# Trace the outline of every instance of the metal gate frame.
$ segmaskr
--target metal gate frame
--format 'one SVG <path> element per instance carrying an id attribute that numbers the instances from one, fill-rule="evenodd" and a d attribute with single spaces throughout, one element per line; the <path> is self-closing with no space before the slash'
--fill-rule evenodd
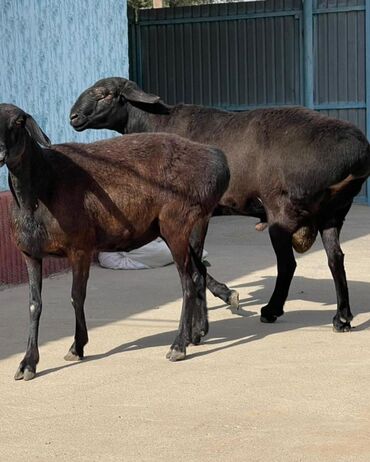
<path id="1" fill-rule="evenodd" d="M 366 136 L 370 140 L 370 116 L 369 112 L 370 104 L 370 0 L 365 0 L 365 5 L 341 6 L 333 8 L 313 8 L 313 0 L 303 0 L 303 22 L 304 20 L 303 33 L 304 51 L 303 55 L 304 65 L 304 97 L 303 106 L 317 110 L 366 109 Z M 353 11 L 364 11 L 365 15 L 365 51 L 366 93 L 366 100 L 363 102 L 343 102 L 324 104 L 314 104 L 314 21 L 314 16 L 323 14 L 352 12 Z M 370 179 L 368 179 L 366 185 L 366 193 L 356 197 L 355 202 L 361 204 L 366 204 L 370 207 Z"/>
<path id="2" fill-rule="evenodd" d="M 140 11 L 129 14 L 130 62 L 130 77 L 143 87 L 142 48 L 141 38 L 142 28 L 152 25 L 167 25 L 232 21 L 243 19 L 266 18 L 294 16 L 299 22 L 300 37 L 298 46 L 301 51 L 300 56 L 300 86 L 299 103 L 309 108 L 320 111 L 324 110 L 338 110 L 361 109 L 366 110 L 366 135 L 370 140 L 370 13 L 370 0 L 364 0 L 364 4 L 360 5 L 356 4 L 352 5 L 321 7 L 316 7 L 318 0 L 302 0 L 302 9 L 284 10 L 221 16 L 175 17 L 167 19 L 149 19 L 140 20 Z M 365 80 L 366 94 L 365 101 L 351 101 L 314 104 L 314 76 L 315 38 L 314 29 L 315 19 L 321 15 L 333 13 L 349 13 L 351 12 L 364 12 L 365 18 Z M 370 178 L 366 185 L 366 192 L 356 197 L 356 203 L 370 205 Z M 228 110 L 239 111 L 253 109 L 260 106 L 245 105 L 241 104 L 235 105 L 227 105 L 217 106 Z"/>

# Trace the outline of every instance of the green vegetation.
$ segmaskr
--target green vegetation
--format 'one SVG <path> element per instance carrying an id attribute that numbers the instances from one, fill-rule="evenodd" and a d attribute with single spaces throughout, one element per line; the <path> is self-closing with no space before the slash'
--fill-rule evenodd
<path id="1" fill-rule="evenodd" d="M 200 5 L 216 3 L 220 3 L 220 0 L 163 0 L 163 7 L 174 7 L 185 6 Z M 153 0 L 128 0 L 128 5 L 134 9 L 151 8 L 153 7 Z"/>

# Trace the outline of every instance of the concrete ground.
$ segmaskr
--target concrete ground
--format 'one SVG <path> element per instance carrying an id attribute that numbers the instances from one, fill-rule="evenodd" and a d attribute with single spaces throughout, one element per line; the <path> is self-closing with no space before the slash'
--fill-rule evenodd
<path id="1" fill-rule="evenodd" d="M 254 232 L 254 220 L 238 217 L 213 218 L 207 242 L 211 274 L 240 291 L 242 309 L 238 315 L 208 293 L 210 332 L 202 346 L 189 346 L 187 361 L 169 363 L 164 356 L 175 335 L 180 311 L 180 286 L 175 266 L 141 271 L 112 271 L 94 267 L 90 278 L 86 308 L 90 337 L 84 362 L 68 363 L 62 360 L 72 341 L 74 319 L 70 301 L 71 274 L 59 275 L 44 282 L 44 309 L 40 330 L 40 361 L 36 378 L 31 382 L 13 381 L 13 375 L 25 349 L 28 325 L 27 285 L 9 288 L 0 292 L 0 461 L 181 461 L 285 461 L 370 462 L 370 208 L 355 206 L 351 212 L 343 230 L 343 245 L 353 311 L 356 315 L 351 333 L 335 334 L 331 326 L 335 305 L 335 292 L 321 243 L 317 242 L 309 253 L 297 257 L 298 266 L 286 307 L 286 315 L 273 325 L 259 323 L 259 310 L 272 293 L 275 277 L 275 259 L 267 234 Z"/>

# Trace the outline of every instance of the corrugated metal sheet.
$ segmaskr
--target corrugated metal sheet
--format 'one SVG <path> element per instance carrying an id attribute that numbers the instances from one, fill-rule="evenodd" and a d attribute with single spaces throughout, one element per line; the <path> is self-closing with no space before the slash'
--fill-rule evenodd
<path id="1" fill-rule="evenodd" d="M 314 15 L 315 81 L 315 89 L 314 98 L 315 104 L 347 102 L 363 103 L 365 100 L 366 86 L 365 63 L 365 10 L 359 11 L 333 12 Z"/>
<path id="2" fill-rule="evenodd" d="M 351 109 L 329 109 L 320 111 L 330 116 L 354 123 L 366 134 L 366 110 L 365 106 L 366 90 L 365 51 L 365 17 L 364 2 L 360 0 L 318 0 L 316 10 L 318 14 L 314 14 L 314 49 L 315 63 L 314 70 L 315 74 L 314 99 L 315 105 L 321 105 L 318 107 L 325 107 L 345 105 Z M 365 202 L 367 193 L 367 187 L 365 183 L 359 195 L 359 200 Z M 358 10 L 346 10 L 351 7 L 358 8 Z"/>
<path id="3" fill-rule="evenodd" d="M 305 26 L 313 27 L 314 107 L 331 116 L 351 121 L 366 133 L 365 0 L 313 0 L 313 21 L 303 22 L 302 2 L 298 0 L 268 0 L 264 2 L 249 2 L 141 11 L 136 21 L 131 14 L 130 23 L 133 48 L 131 75 L 145 90 L 158 94 L 169 103 L 185 102 L 238 110 L 262 106 L 303 104 L 303 86 L 307 77 L 303 75 L 303 39 Z M 366 184 L 358 199 L 366 203 Z"/>
<path id="4" fill-rule="evenodd" d="M 301 37 L 300 10 L 300 0 L 288 1 L 269 0 L 265 2 L 257 2 L 234 4 L 221 4 L 171 9 L 141 10 L 139 23 L 133 26 L 137 52 L 135 57 L 136 69 L 132 69 L 132 77 L 146 90 L 161 95 L 168 103 L 185 102 L 222 107 L 239 110 L 247 106 L 263 105 L 300 104 L 302 88 L 300 45 Z"/>
<path id="5" fill-rule="evenodd" d="M 267 0 L 266 2 L 249 2 L 139 11 L 138 22 L 131 17 L 131 26 L 135 40 L 136 53 L 132 58 L 135 65 L 131 70 L 131 77 L 145 89 L 161 95 L 166 101 L 173 103 L 182 101 L 214 106 L 228 107 L 235 110 L 262 105 L 302 104 L 302 59 L 302 1 Z M 365 13 L 364 0 L 315 0 L 314 5 L 314 49 L 315 89 L 314 102 L 318 109 L 329 104 L 344 103 L 360 111 L 365 101 Z"/>
<path id="6" fill-rule="evenodd" d="M 0 79 L 0 101 L 16 104 L 32 114 L 54 143 L 73 140 L 78 141 L 89 141 L 108 136 L 112 136 L 112 132 L 87 131 L 83 133 L 76 133 L 69 125 L 68 117 L 70 108 L 77 96 L 88 86 L 100 78 L 115 75 L 128 76 L 128 33 L 126 7 L 126 0 L 83 1 L 67 0 L 2 0 L 0 11 L 0 60 L 1 64 Z M 7 189 L 5 168 L 0 173 L 0 189 Z"/>
<path id="7" fill-rule="evenodd" d="M 320 110 L 319 112 L 332 117 L 344 120 L 347 120 L 353 123 L 361 129 L 365 134 L 366 130 L 366 109 L 332 109 L 330 110 Z"/>

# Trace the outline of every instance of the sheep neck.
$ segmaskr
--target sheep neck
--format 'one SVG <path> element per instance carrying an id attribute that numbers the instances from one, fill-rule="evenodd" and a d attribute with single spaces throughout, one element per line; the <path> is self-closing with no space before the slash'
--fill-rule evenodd
<path id="1" fill-rule="evenodd" d="M 38 178 L 36 178 L 34 173 L 36 170 L 33 165 L 37 160 L 42 157 L 40 151 L 42 150 L 33 141 L 27 140 L 25 148 L 20 157 L 19 155 L 20 160 L 15 165 L 8 164 L 10 189 L 17 205 L 28 214 L 33 214 L 38 207 L 38 197 L 36 189 Z M 42 171 L 39 165 L 38 170 Z M 44 170 L 43 175 L 46 173 Z"/>
<path id="2" fill-rule="evenodd" d="M 147 132 L 170 132 L 171 113 L 169 114 L 160 114 L 150 113 L 145 111 L 130 104 L 129 103 L 127 107 L 128 113 L 128 118 L 126 126 L 119 132 L 125 134 Z"/>

